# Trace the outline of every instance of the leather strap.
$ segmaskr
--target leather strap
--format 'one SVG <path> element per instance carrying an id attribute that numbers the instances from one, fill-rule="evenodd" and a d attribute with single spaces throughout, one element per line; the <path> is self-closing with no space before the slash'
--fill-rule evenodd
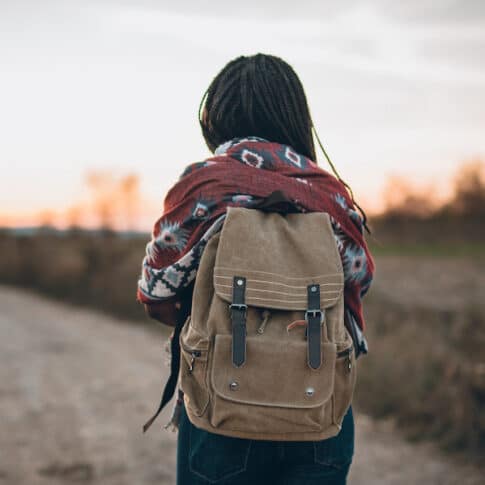
<path id="1" fill-rule="evenodd" d="M 323 319 L 323 315 L 320 306 L 320 284 L 311 284 L 307 286 L 307 294 L 308 304 L 305 316 L 306 320 L 307 320 L 308 364 L 312 369 L 318 369 L 320 366 L 322 361 L 321 348 L 321 326 Z"/>
<path id="2" fill-rule="evenodd" d="M 170 375 L 166 383 L 162 393 L 160 403 L 155 413 L 143 426 L 143 432 L 146 432 L 157 418 L 161 412 L 172 398 L 175 391 L 179 374 L 180 364 L 180 348 L 179 339 L 183 326 L 191 312 L 191 306 L 194 284 L 194 280 L 187 288 L 182 291 L 180 298 L 181 307 L 177 312 L 175 329 L 170 343 L 171 351 Z"/>
<path id="3" fill-rule="evenodd" d="M 264 212 L 275 212 L 283 214 L 294 213 L 302 212 L 300 208 L 296 202 L 288 197 L 283 191 L 279 190 L 275 190 L 265 197 L 263 197 L 252 204 L 250 208 L 260 210 Z"/>
<path id="4" fill-rule="evenodd" d="M 244 364 L 246 356 L 246 316 L 247 306 L 245 303 L 246 277 L 234 276 L 233 279 L 233 289 L 232 304 L 230 305 L 232 326 L 232 360 L 234 366 L 239 367 Z"/>

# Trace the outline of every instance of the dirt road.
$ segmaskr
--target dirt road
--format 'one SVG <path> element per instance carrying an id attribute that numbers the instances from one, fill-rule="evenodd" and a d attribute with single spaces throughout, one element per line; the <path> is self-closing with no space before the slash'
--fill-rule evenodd
<path id="1" fill-rule="evenodd" d="M 26 484 L 87 483 L 111 485 L 173 484 L 174 480 L 176 434 L 160 430 L 160 425 L 167 421 L 167 412 L 146 435 L 142 435 L 141 426 L 157 402 L 164 372 L 162 333 L 136 324 L 123 323 L 95 312 L 77 309 L 47 300 L 22 290 L 0 287 L 0 483 L 20 485 Z M 357 416 L 356 455 L 349 482 L 354 485 L 369 484 L 483 484 L 482 476 L 474 469 L 452 463 L 429 446 L 408 445 L 388 424 L 377 424 L 363 416 Z"/>

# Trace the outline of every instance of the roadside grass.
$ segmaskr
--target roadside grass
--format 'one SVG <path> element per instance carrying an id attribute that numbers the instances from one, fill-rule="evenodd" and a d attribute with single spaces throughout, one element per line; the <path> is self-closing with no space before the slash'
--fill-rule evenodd
<path id="1" fill-rule="evenodd" d="M 476 457 L 482 456 L 485 449 L 485 357 L 483 351 L 485 347 L 485 314 L 482 308 L 474 306 L 465 307 L 461 310 L 440 310 L 393 303 L 370 294 L 365 307 L 369 327 L 366 333 L 369 343 L 370 353 L 358 360 L 358 378 L 355 396 L 357 407 L 376 418 L 394 417 L 410 439 L 429 439 L 437 441 L 446 449 L 468 453 Z"/>
<path id="2" fill-rule="evenodd" d="M 64 301 L 97 309 L 116 316 L 122 319 L 146 321 L 144 309 L 136 299 L 137 282 L 141 271 L 141 263 L 148 237 L 122 238 L 113 233 L 108 233 L 103 235 L 80 232 L 61 236 L 49 233 L 32 236 L 18 236 L 7 233 L 0 233 L 0 282 L 32 289 Z"/>
<path id="3" fill-rule="evenodd" d="M 460 241 L 454 242 L 428 242 L 404 243 L 394 242 L 382 244 L 370 239 L 369 246 L 372 254 L 376 256 L 391 256 L 395 255 L 406 256 L 411 256 L 427 258 L 478 258 L 485 261 L 485 243 Z"/>

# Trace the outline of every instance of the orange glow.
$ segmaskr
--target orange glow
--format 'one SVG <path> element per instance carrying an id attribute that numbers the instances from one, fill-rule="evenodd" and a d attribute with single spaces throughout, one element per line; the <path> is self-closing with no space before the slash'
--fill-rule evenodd
<path id="1" fill-rule="evenodd" d="M 64 229 L 75 227 L 80 227 L 92 229 L 101 227 L 122 230 L 141 230 L 150 231 L 154 221 L 159 217 L 161 204 L 151 200 L 142 199 L 139 188 L 139 177 L 135 173 L 117 177 L 109 172 L 94 171 L 87 173 L 85 181 L 90 191 L 88 200 L 76 202 L 68 207 L 58 210 L 47 207 L 30 212 L 8 213 L 0 213 L 0 227 L 30 227 L 49 226 Z"/>
<path id="2" fill-rule="evenodd" d="M 118 230 L 132 230 L 151 231 L 153 224 L 161 215 L 162 202 L 144 198 L 141 194 L 139 176 L 132 173 L 120 176 L 116 176 L 109 172 L 93 171 L 86 174 L 85 181 L 90 193 L 88 200 L 78 201 L 66 208 L 57 210 L 47 207 L 30 212 L 8 213 L 0 213 L 0 227 L 27 227 L 50 226 L 62 229 L 77 227 L 93 229 L 102 227 Z M 421 183 L 396 175 L 389 176 L 380 197 L 374 198 L 365 195 L 356 199 L 369 215 L 378 215 L 386 213 L 401 212 L 423 216 L 429 215 L 438 209 L 446 205 L 459 211 L 465 197 L 481 197 L 485 187 L 485 161 L 477 159 L 464 162 L 450 180 L 439 183 Z"/>

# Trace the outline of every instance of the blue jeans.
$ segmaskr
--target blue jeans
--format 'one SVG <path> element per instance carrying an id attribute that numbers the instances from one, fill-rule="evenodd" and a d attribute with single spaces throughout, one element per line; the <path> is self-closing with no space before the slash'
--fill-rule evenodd
<path id="1" fill-rule="evenodd" d="M 276 485 L 345 485 L 354 450 L 354 422 L 351 406 L 344 418 L 341 431 L 337 436 L 321 441 L 309 441 L 291 442 L 252 440 L 228 437 L 207 432 L 196 427 L 190 422 L 183 406 L 179 429 L 177 456 L 177 485 L 205 485 L 209 484 L 230 485 L 265 485 L 269 483 Z"/>

